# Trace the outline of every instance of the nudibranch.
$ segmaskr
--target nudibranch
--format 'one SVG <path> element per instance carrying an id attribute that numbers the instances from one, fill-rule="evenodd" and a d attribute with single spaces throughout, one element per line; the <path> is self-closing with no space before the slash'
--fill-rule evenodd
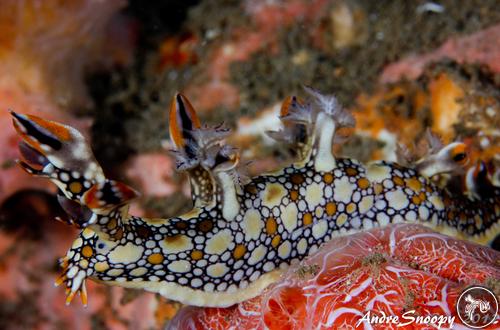
<path id="1" fill-rule="evenodd" d="M 413 160 L 409 152 L 400 152 L 402 164 L 379 161 L 364 165 L 355 160 L 335 157 L 331 150 L 334 142 L 339 141 L 338 129 L 355 126 L 353 115 L 339 105 L 337 98 L 306 88 L 311 100 L 290 97 L 284 102 L 281 112 L 282 129 L 270 135 L 296 151 L 296 158 L 290 165 L 275 172 L 251 178 L 242 175 L 238 152 L 223 142 L 229 131 L 222 127 L 210 128 L 202 125 L 189 101 L 181 94 L 176 94 L 170 106 L 169 125 L 178 169 L 187 173 L 192 189 L 193 209 L 187 213 L 170 219 L 147 219 L 128 214 L 129 204 L 139 193 L 125 184 L 106 178 L 80 131 L 68 126 L 29 115 L 12 113 L 14 126 L 21 137 L 20 151 L 24 159 L 18 162 L 31 175 L 49 178 L 59 189 L 59 201 L 70 218 L 68 222 L 82 229 L 61 263 L 65 271 L 56 283 L 66 285 L 68 304 L 78 292 L 85 305 L 87 300 L 85 280 L 89 278 L 108 284 L 157 292 L 166 297 L 189 305 L 222 307 L 232 305 L 260 294 L 268 285 L 276 281 L 284 269 L 315 251 L 325 242 L 335 237 L 401 222 L 418 223 L 457 237 L 488 245 L 500 230 L 500 188 L 494 185 L 486 166 L 480 162 L 467 168 L 468 158 L 466 146 L 458 141 L 442 146 L 431 136 L 428 151 Z M 435 179 L 448 174 L 445 180 Z"/>

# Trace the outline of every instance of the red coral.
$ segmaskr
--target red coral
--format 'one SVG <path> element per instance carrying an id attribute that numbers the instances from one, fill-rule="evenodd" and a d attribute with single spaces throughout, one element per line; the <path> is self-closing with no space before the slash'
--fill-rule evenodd
<path id="1" fill-rule="evenodd" d="M 187 308 L 173 319 L 172 327 L 182 329 L 216 329 L 235 328 L 306 329 L 315 328 L 354 329 L 363 316 L 369 311 L 373 314 L 397 315 L 401 322 L 407 322 L 402 316 L 404 312 L 415 311 L 414 315 L 455 315 L 455 327 L 461 324 L 455 309 L 455 304 L 462 290 L 468 285 L 474 283 L 483 283 L 500 278 L 498 263 L 500 253 L 491 249 L 445 236 L 418 225 L 402 224 L 334 239 L 310 257 L 287 271 L 281 282 L 273 286 L 260 296 L 226 309 L 218 308 Z M 434 328 L 428 324 L 411 323 L 405 328 L 424 329 Z M 383 324 L 384 329 L 397 329 L 396 324 Z M 366 328 L 371 328 L 367 322 L 359 322 Z M 372 325 L 376 328 L 382 325 Z M 445 324 L 440 327 L 450 326 Z"/>

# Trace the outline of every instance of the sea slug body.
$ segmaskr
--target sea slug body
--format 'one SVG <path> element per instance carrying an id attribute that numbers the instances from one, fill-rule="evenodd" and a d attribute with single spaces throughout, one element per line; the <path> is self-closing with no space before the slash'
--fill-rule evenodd
<path id="1" fill-rule="evenodd" d="M 210 128 L 202 126 L 190 102 L 181 93 L 174 96 L 170 110 L 170 135 L 176 149 L 175 154 L 178 169 L 187 173 L 191 184 L 194 208 L 187 213 L 170 219 L 145 219 L 128 214 L 129 204 L 139 193 L 122 183 L 106 178 L 82 135 L 72 127 L 28 115 L 12 113 L 14 125 L 22 139 L 20 150 L 24 159 L 20 164 L 28 173 L 50 179 L 60 190 L 59 201 L 70 217 L 69 222 L 83 229 L 62 261 L 64 272 L 56 283 L 66 285 L 69 303 L 78 292 L 86 304 L 85 279 L 90 278 L 112 285 L 144 289 L 190 305 L 224 307 L 252 298 L 278 279 L 282 271 L 294 261 L 303 259 L 334 237 L 401 222 L 418 223 L 448 234 L 485 244 L 491 243 L 500 230 L 500 188 L 492 184 L 486 167 L 480 162 L 467 169 L 467 152 L 464 144 L 457 142 L 442 146 L 429 134 L 429 152 L 413 161 L 406 150 L 400 150 L 400 163 L 380 161 L 364 165 L 354 160 L 335 157 L 332 151 L 332 144 L 338 141 L 338 128 L 355 126 L 354 119 L 348 111 L 342 108 L 334 97 L 306 88 L 312 98 L 309 103 L 292 96 L 284 102 L 281 112 L 282 131 L 269 133 L 274 139 L 291 146 L 298 156 L 294 163 L 278 171 L 248 179 L 239 170 L 239 154 L 223 142 L 229 131 L 221 127 Z"/>

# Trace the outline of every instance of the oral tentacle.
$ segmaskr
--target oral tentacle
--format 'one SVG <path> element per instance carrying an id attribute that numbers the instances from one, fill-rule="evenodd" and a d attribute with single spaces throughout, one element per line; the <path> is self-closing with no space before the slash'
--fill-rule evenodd
<path id="1" fill-rule="evenodd" d="M 98 239 L 98 235 L 90 229 L 84 229 L 71 248 L 64 257 L 59 260 L 60 267 L 62 268 L 62 272 L 58 278 L 54 282 L 55 286 L 64 285 L 67 297 L 66 298 L 66 304 L 69 305 L 73 300 L 75 295 L 79 294 L 81 298 L 83 305 L 86 306 L 88 301 L 86 286 L 86 279 L 94 274 L 94 266 L 96 262 L 96 243 Z"/>

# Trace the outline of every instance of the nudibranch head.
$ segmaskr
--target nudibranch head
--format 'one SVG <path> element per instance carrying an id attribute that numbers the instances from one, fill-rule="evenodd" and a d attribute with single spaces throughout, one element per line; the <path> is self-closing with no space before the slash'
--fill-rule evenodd
<path id="1" fill-rule="evenodd" d="M 62 269 L 62 273 L 55 281 L 56 286 L 65 285 L 67 297 L 66 304 L 70 304 L 76 294 L 80 295 L 83 304 L 87 305 L 86 279 L 91 277 L 95 279 L 96 275 L 105 273 L 111 275 L 106 279 L 111 282 L 113 278 L 112 274 L 118 275 L 124 272 L 124 265 L 114 264 L 109 261 L 111 252 L 119 245 L 119 241 L 111 238 L 105 233 L 88 228 L 85 228 L 73 242 L 65 257 L 60 259 L 60 265 Z M 127 251 L 132 254 L 133 246 L 127 246 L 131 248 Z M 126 254 L 121 257 L 126 259 Z M 119 260 L 118 256 L 115 260 Z"/>

